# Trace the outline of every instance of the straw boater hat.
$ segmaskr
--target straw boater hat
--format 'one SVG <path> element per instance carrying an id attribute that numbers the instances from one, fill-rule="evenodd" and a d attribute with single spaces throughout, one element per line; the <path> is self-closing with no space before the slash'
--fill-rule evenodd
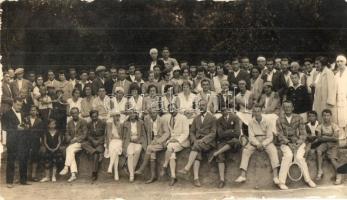
<path id="1" fill-rule="evenodd" d="M 96 71 L 95 69 L 96 72 L 105 71 L 106 69 L 106 67 L 104 66 L 97 66 Z"/>
<path id="2" fill-rule="evenodd" d="M 15 71 L 15 75 L 24 73 L 24 69 L 22 68 L 17 68 Z"/>

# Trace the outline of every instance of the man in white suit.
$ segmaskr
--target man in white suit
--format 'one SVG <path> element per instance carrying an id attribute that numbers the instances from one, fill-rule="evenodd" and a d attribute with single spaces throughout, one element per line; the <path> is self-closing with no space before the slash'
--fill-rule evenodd
<path id="1" fill-rule="evenodd" d="M 168 107 L 169 114 L 163 116 L 164 123 L 163 127 L 165 132 L 168 131 L 170 134 L 170 138 L 167 140 L 166 145 L 165 159 L 161 173 L 161 175 L 165 175 L 168 165 L 170 166 L 171 181 L 170 181 L 169 185 L 172 186 L 177 182 L 176 175 L 176 153 L 179 152 L 185 148 L 189 147 L 190 143 L 189 142 L 189 122 L 186 116 L 182 114 L 178 113 L 177 106 L 176 104 L 169 104 Z"/>

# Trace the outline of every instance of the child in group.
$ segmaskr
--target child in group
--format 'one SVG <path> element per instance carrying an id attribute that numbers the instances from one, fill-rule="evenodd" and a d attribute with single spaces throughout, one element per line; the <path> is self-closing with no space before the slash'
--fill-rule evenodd
<path id="1" fill-rule="evenodd" d="M 317 129 L 316 127 L 317 139 L 313 142 L 320 142 L 317 144 L 322 143 L 316 148 L 317 160 L 317 166 L 318 170 L 316 178 L 316 180 L 321 180 L 321 179 L 323 175 L 322 165 L 323 161 L 323 154 L 326 154 L 328 158 L 336 170 L 339 164 L 338 163 L 338 143 L 337 143 L 339 136 L 339 129 L 338 125 L 332 122 L 331 123 L 332 116 L 332 112 L 328 109 L 324 109 L 322 112 L 322 124 L 318 125 Z M 342 183 L 342 175 L 337 173 L 336 176 L 336 180 L 334 184 L 338 185 Z"/>
<path id="2" fill-rule="evenodd" d="M 41 86 L 39 90 L 40 92 L 40 96 L 38 100 L 38 106 L 40 115 L 43 120 L 47 120 L 50 116 L 51 112 L 53 108 L 52 101 L 51 97 L 48 95 L 47 90 L 45 86 Z"/>
<path id="3" fill-rule="evenodd" d="M 50 172 L 52 169 L 52 182 L 56 182 L 56 174 L 57 170 L 62 168 L 64 164 L 63 149 L 62 145 L 63 139 L 63 134 L 62 134 L 57 130 L 56 125 L 56 120 L 52 119 L 48 119 L 48 129 L 46 133 L 45 132 L 43 140 L 44 150 L 43 155 L 45 166 L 45 177 L 39 182 L 46 182 L 50 180 Z"/>
<path id="4" fill-rule="evenodd" d="M 319 124 L 317 116 L 317 112 L 315 111 L 308 111 L 307 113 L 308 121 L 305 125 L 306 131 L 308 136 L 307 139 L 306 150 L 306 154 L 310 152 L 312 156 L 314 153 L 314 149 L 311 149 L 311 143 L 313 142 L 316 137 L 316 128 L 317 128 Z"/>

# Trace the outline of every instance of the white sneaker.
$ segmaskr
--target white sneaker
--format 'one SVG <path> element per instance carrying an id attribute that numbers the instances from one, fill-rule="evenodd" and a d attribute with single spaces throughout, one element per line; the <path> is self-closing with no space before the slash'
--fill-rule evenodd
<path id="1" fill-rule="evenodd" d="M 246 177 L 240 176 L 234 181 L 237 183 L 242 183 L 246 181 Z"/>
<path id="2" fill-rule="evenodd" d="M 280 183 L 279 178 L 278 177 L 274 177 L 273 180 L 273 182 L 277 185 L 281 184 Z"/>
<path id="3" fill-rule="evenodd" d="M 308 186 L 312 188 L 315 188 L 316 186 L 316 184 L 311 180 L 307 182 Z"/>
<path id="4" fill-rule="evenodd" d="M 109 167 L 107 171 L 107 173 L 112 174 L 112 167 Z"/>
<path id="5" fill-rule="evenodd" d="M 117 181 L 119 181 L 119 176 L 114 176 L 114 180 Z"/>
<path id="6" fill-rule="evenodd" d="M 72 176 L 68 179 L 69 184 L 70 183 L 76 180 L 78 178 L 74 175 L 70 175 Z"/>
<path id="7" fill-rule="evenodd" d="M 284 184 L 279 184 L 278 187 L 282 190 L 288 190 L 288 187 Z"/>
<path id="8" fill-rule="evenodd" d="M 59 174 L 62 175 L 62 176 L 67 174 L 68 172 L 68 167 L 65 166 L 62 171 L 61 170 Z"/>
<path id="9" fill-rule="evenodd" d="M 40 180 L 41 183 L 46 182 L 48 182 L 50 180 L 49 177 L 45 177 Z"/>
<path id="10" fill-rule="evenodd" d="M 56 176 L 52 176 L 52 182 L 56 182 Z"/>

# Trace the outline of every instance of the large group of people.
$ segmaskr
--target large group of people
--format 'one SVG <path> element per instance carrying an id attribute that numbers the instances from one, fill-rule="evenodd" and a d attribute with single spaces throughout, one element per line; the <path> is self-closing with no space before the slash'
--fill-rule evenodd
<path id="1" fill-rule="evenodd" d="M 149 167 L 150 177 L 145 183 L 151 183 L 157 180 L 157 153 L 165 151 L 164 161 L 160 165 L 160 176 L 170 176 L 170 187 L 177 182 L 176 172 L 186 176 L 193 169 L 194 185 L 200 188 L 199 169 L 203 159 L 218 163 L 219 179 L 218 188 L 224 187 L 227 154 L 241 150 L 240 175 L 235 181 L 241 183 L 246 181 L 249 160 L 255 151 L 265 151 L 269 157 L 273 174 L 273 182 L 281 189 L 288 189 L 286 182 L 293 158 L 298 163 L 304 179 L 309 187 L 316 187 L 316 182 L 323 177 L 322 162 L 325 154 L 336 170 L 340 166 L 339 157 L 339 141 L 346 139 L 347 111 L 347 84 L 346 57 L 340 54 L 332 61 L 323 56 L 297 61 L 283 56 L 274 58 L 259 56 L 253 66 L 247 56 L 238 57 L 219 63 L 203 60 L 197 65 L 192 65 L 184 60 L 179 61 L 170 56 L 170 51 L 166 47 L 161 50 L 162 58 L 156 48 L 150 49 L 150 62 L 145 67 L 139 68 L 134 63 L 126 67 L 118 66 L 98 66 L 94 69 L 78 71 L 70 66 L 66 71 L 55 71 L 48 69 L 43 75 L 33 71 L 25 73 L 23 68 L 7 69 L 4 73 L 2 82 L 1 113 L 2 133 L 6 135 L 7 158 L 6 167 L 6 183 L 9 188 L 13 187 L 15 167 L 15 160 L 19 161 L 20 184 L 27 185 L 29 180 L 44 182 L 57 180 L 56 175 L 70 175 L 68 182 L 76 181 L 78 173 L 76 155 L 82 151 L 92 158 L 91 179 L 97 181 L 100 164 L 109 158 L 107 172 L 113 174 L 114 180 L 119 181 L 119 168 L 124 168 L 129 176 L 129 182 L 134 182 L 136 176 L 142 175 Z M 311 179 L 306 159 L 307 153 L 315 153 L 317 157 L 317 176 Z M 176 170 L 176 161 L 179 157 L 177 153 L 187 148 L 191 149 L 184 168 Z M 343 180 L 342 174 L 336 173 L 335 184 L 341 184 Z M 44 176 L 40 178 L 37 170 L 40 166 L 44 168 Z M 283 153 L 280 161 L 278 151 Z M 28 178 L 28 168 L 32 175 Z M 122 159 L 127 161 L 121 164 Z"/>

